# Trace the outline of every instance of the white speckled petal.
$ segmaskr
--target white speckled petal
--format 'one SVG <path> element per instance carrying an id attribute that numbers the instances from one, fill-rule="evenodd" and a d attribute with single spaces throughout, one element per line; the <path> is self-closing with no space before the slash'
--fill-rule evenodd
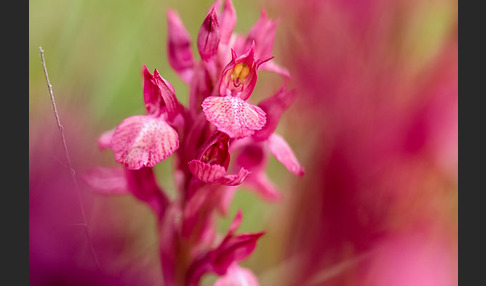
<path id="1" fill-rule="evenodd" d="M 215 164 L 213 165 L 203 162 L 199 160 L 193 160 L 188 163 L 189 164 L 189 168 L 192 174 L 199 180 L 207 183 L 211 183 L 215 182 L 226 174 L 226 170 L 223 166 Z"/>
<path id="2" fill-rule="evenodd" d="M 129 169 L 139 169 L 143 167 L 152 167 L 173 154 L 179 147 L 179 140 L 177 132 L 166 122 L 163 119 L 144 115 L 137 115 L 125 119 L 118 125 L 113 135 L 111 143 L 114 153 L 114 157 L 117 162 L 124 165 Z"/>
<path id="3" fill-rule="evenodd" d="M 228 96 L 222 97 L 212 96 L 205 99 L 202 104 L 202 107 L 207 119 L 216 126 L 218 130 L 227 134 L 232 138 L 241 138 L 252 135 L 256 130 L 260 130 L 266 123 L 266 113 L 260 108 L 250 104 L 238 97 Z"/>

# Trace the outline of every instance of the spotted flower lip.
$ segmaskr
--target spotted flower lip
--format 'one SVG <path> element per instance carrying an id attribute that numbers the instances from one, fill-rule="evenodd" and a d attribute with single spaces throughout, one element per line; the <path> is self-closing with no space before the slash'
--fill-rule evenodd
<path id="1" fill-rule="evenodd" d="M 114 157 L 117 162 L 126 166 L 130 169 L 136 170 L 145 167 L 152 167 L 171 156 L 179 146 L 179 138 L 177 132 L 164 120 L 160 118 L 155 118 L 151 116 L 139 115 L 126 118 L 120 123 L 113 134 L 111 142 Z"/>
<path id="2" fill-rule="evenodd" d="M 286 85 L 285 81 L 281 88 L 272 96 L 261 101 L 258 105 L 266 114 L 266 123 L 264 127 L 257 131 L 252 135 L 252 138 L 257 141 L 262 141 L 268 139 L 275 130 L 282 114 L 293 102 L 295 97 L 295 89 L 289 90 L 286 89 Z"/>
<path id="3" fill-rule="evenodd" d="M 220 131 L 228 134 L 231 138 L 235 138 L 237 139 L 252 135 L 256 130 L 260 130 L 266 123 L 266 116 L 264 111 L 259 107 L 251 104 L 237 97 L 229 96 L 224 97 L 212 96 L 205 99 L 202 104 L 202 107 L 207 119 Z"/>
<path id="4" fill-rule="evenodd" d="M 159 116 L 164 113 L 167 114 L 168 120 L 172 122 L 177 115 L 180 114 L 182 109 L 180 104 L 176 97 L 173 85 L 163 78 L 155 68 L 153 75 L 149 72 L 148 68 L 144 65 L 143 73 L 144 79 L 143 96 L 144 94 L 144 102 L 148 115 Z"/>
<path id="5" fill-rule="evenodd" d="M 232 138 L 240 139 L 252 135 L 255 131 L 263 128 L 266 122 L 266 116 L 264 111 L 259 107 L 246 102 L 255 87 L 257 78 L 256 71 L 261 64 L 271 59 L 267 58 L 255 60 L 255 43 L 253 42 L 248 51 L 239 57 L 232 50 L 232 59 L 228 65 L 223 70 L 219 87 L 219 96 L 209 96 L 203 100 L 202 107 L 208 121 L 215 125 L 218 130 L 227 134 Z"/>

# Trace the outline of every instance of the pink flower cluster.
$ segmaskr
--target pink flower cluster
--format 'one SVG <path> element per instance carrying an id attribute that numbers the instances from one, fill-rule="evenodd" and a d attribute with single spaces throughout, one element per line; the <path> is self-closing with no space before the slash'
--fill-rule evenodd
<path id="1" fill-rule="evenodd" d="M 157 217 L 160 255 L 164 285 L 198 285 L 204 274 L 211 273 L 222 276 L 214 285 L 259 285 L 253 272 L 237 265 L 254 251 L 257 241 L 265 232 L 235 234 L 242 220 L 242 212 L 238 212 L 226 234 L 222 237 L 218 236 L 215 223 L 215 213 L 226 215 L 237 185 L 245 184 L 266 200 L 278 200 L 281 195 L 265 173 L 270 152 L 292 173 L 300 176 L 304 174 L 304 170 L 286 141 L 274 131 L 283 112 L 293 102 L 294 90 L 287 90 L 285 83 L 289 78 L 288 70 L 270 61 L 277 21 L 268 19 L 263 10 L 260 18 L 245 36 L 233 32 L 236 21 L 236 14 L 231 0 L 225 0 L 222 11 L 218 0 L 210 8 L 202 24 L 197 39 L 197 48 L 201 60 L 196 61 L 191 49 L 191 39 L 176 11 L 168 10 L 168 57 L 170 65 L 190 88 L 188 107 L 183 106 L 177 99 L 173 86 L 161 76 L 156 68 L 152 74 L 144 65 L 143 72 L 144 84 L 142 93 L 147 114 L 131 116 L 125 119 L 115 128 L 104 133 L 99 139 L 100 149 L 110 148 L 113 152 L 115 161 L 123 166 L 96 168 L 86 178 L 93 188 L 105 194 L 131 194 L 151 208 Z M 276 73 L 283 78 L 283 86 L 271 96 L 256 105 L 248 101 L 256 85 L 258 69 Z M 178 190 L 176 198 L 171 200 L 157 181 L 152 167 L 173 156 L 175 184 Z"/>

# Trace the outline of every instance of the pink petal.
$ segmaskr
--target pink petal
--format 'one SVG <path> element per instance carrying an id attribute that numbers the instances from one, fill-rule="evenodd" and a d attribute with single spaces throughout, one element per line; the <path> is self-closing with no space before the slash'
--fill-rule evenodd
<path id="1" fill-rule="evenodd" d="M 172 67 L 186 83 L 190 82 L 193 74 L 194 60 L 191 48 L 191 39 L 190 35 L 184 26 L 177 12 L 171 10 L 167 10 L 168 26 L 168 48 L 167 50 L 169 63 Z"/>
<path id="2" fill-rule="evenodd" d="M 223 166 L 216 164 L 211 164 L 205 163 L 199 160 L 193 160 L 188 163 L 191 173 L 198 179 L 206 183 L 217 183 L 229 186 L 233 186 L 241 184 L 243 180 L 247 177 L 250 172 L 245 169 L 241 168 L 238 174 L 230 175 L 226 175 L 226 170 Z"/>
<path id="3" fill-rule="evenodd" d="M 154 172 L 152 168 L 145 167 L 137 170 L 131 170 L 125 167 L 125 174 L 127 182 L 128 187 L 130 191 L 136 198 L 145 203 L 149 205 L 154 211 L 159 219 L 163 218 L 166 209 L 169 204 L 169 200 L 163 191 L 159 186 L 156 180 Z"/>
<path id="4" fill-rule="evenodd" d="M 285 68 L 279 65 L 272 61 L 267 61 L 269 62 L 263 63 L 261 64 L 260 69 L 275 73 L 281 76 L 286 79 L 290 79 L 290 72 Z"/>
<path id="5" fill-rule="evenodd" d="M 85 182 L 95 191 L 102 194 L 115 195 L 121 195 L 130 194 L 128 187 L 127 180 L 125 174 L 124 168 L 119 166 L 114 167 L 97 167 L 88 171 L 82 176 Z"/>
<path id="6" fill-rule="evenodd" d="M 235 186 L 241 184 L 250 173 L 249 171 L 243 168 L 241 168 L 238 173 L 238 174 L 231 175 L 227 175 L 219 179 L 217 182 L 223 185 L 230 186 Z"/>
<path id="7" fill-rule="evenodd" d="M 304 168 L 300 164 L 287 142 L 280 136 L 274 133 L 267 139 L 268 145 L 270 150 L 277 160 L 283 164 L 289 171 L 296 175 L 303 176 L 305 172 Z"/>
<path id="8" fill-rule="evenodd" d="M 98 146 L 100 150 L 103 150 L 107 148 L 111 148 L 111 140 L 115 129 L 111 129 L 102 133 L 98 138 Z"/>
<path id="9" fill-rule="evenodd" d="M 216 164 L 212 165 L 207 163 L 205 163 L 199 160 L 193 160 L 188 163 L 189 164 L 189 168 L 192 174 L 198 179 L 204 182 L 209 183 L 213 183 L 224 176 L 226 173 L 226 169 L 222 166 Z"/>
<path id="10" fill-rule="evenodd" d="M 281 199 L 281 195 L 273 183 L 268 178 L 265 172 L 267 167 L 268 159 L 267 150 L 265 150 L 262 142 L 256 142 L 249 137 L 237 141 L 231 146 L 238 144 L 240 151 L 236 151 L 236 165 L 247 169 L 253 172 L 245 180 L 245 185 L 251 187 L 249 188 L 265 200 L 270 201 L 277 201 Z M 243 141 L 244 139 L 248 143 L 243 142 L 239 143 L 238 141 Z M 233 152 L 238 149 L 234 148 Z"/>
<path id="11" fill-rule="evenodd" d="M 166 111 L 170 122 L 180 113 L 181 106 L 176 97 L 174 89 L 171 83 L 162 78 L 156 68 L 153 75 L 149 72 L 146 66 L 144 66 L 143 74 L 144 76 L 144 101 L 148 114 L 157 116 Z"/>
<path id="12" fill-rule="evenodd" d="M 202 107 L 207 119 L 216 126 L 218 130 L 227 134 L 232 138 L 241 138 L 252 135 L 256 130 L 260 130 L 266 123 L 266 116 L 264 111 L 259 107 L 252 105 L 237 97 L 228 96 L 224 97 L 216 97 L 212 96 L 207 98 L 203 102 Z"/>
<path id="13" fill-rule="evenodd" d="M 232 237 L 225 241 L 214 251 L 213 256 L 212 263 L 212 267 L 215 273 L 219 275 L 225 274 L 226 271 L 230 264 L 241 261 L 245 259 L 253 252 L 256 247 L 256 243 L 259 238 L 265 234 L 263 231 L 258 233 L 242 234 Z"/>
<path id="14" fill-rule="evenodd" d="M 229 267 L 225 275 L 218 279 L 213 286 L 259 286 L 259 282 L 253 273 L 249 269 L 241 267 L 236 263 L 232 263 Z"/>
<path id="15" fill-rule="evenodd" d="M 198 285 L 201 278 L 205 273 L 212 272 L 218 275 L 224 275 L 232 264 L 246 259 L 255 249 L 257 241 L 264 233 L 264 232 L 235 235 L 234 234 L 241 222 L 241 211 L 239 210 L 227 234 L 222 242 L 214 249 L 202 254 L 194 259 L 187 272 L 187 279 L 188 285 Z"/>
<path id="16" fill-rule="evenodd" d="M 271 19 L 267 19 L 266 12 L 263 10 L 261 10 L 261 15 L 259 19 L 250 30 L 247 37 L 247 46 L 254 40 L 256 44 L 256 55 L 258 58 L 267 57 L 271 55 L 273 48 L 276 30 L 279 20 L 272 21 Z"/>
<path id="17" fill-rule="evenodd" d="M 234 154 L 236 153 L 236 159 L 235 161 L 238 166 L 245 168 L 254 172 L 260 172 L 260 171 L 264 172 L 267 164 L 268 158 L 267 153 L 268 151 L 264 149 L 264 145 L 260 142 L 256 142 L 253 140 L 249 139 L 249 144 L 241 146 L 238 152 L 233 153 Z M 243 141 L 242 139 L 237 141 Z"/>
<path id="18" fill-rule="evenodd" d="M 177 132 L 168 124 L 162 119 L 149 116 L 138 115 L 127 118 L 120 123 L 113 134 L 112 145 L 116 162 L 125 165 L 129 169 L 139 169 L 143 167 L 152 167 L 173 154 L 179 147 L 179 140 Z"/>
<path id="19" fill-rule="evenodd" d="M 200 29 L 197 40 L 197 47 L 202 59 L 206 62 L 216 55 L 218 51 L 218 47 L 220 39 L 220 30 L 215 7 L 212 7 L 205 19 Z"/>
<path id="20" fill-rule="evenodd" d="M 264 100 L 257 105 L 265 112 L 267 117 L 267 121 L 264 127 L 253 134 L 253 139 L 260 141 L 266 140 L 275 130 L 282 114 L 291 104 L 295 97 L 295 90 L 285 90 L 285 83 L 274 95 Z"/>
<path id="21" fill-rule="evenodd" d="M 221 16 L 221 42 L 226 45 L 229 41 L 233 32 L 236 22 L 236 13 L 233 4 L 231 0 L 226 0 L 224 3 L 223 10 Z"/>

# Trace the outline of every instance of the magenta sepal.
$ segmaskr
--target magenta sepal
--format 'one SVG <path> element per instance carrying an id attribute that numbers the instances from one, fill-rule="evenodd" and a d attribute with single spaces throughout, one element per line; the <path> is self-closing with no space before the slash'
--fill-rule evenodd
<path id="1" fill-rule="evenodd" d="M 284 165 L 288 170 L 294 174 L 299 176 L 303 176 L 305 172 L 304 168 L 299 162 L 294 153 L 288 144 L 279 134 L 273 133 L 267 140 L 269 149 L 276 159 Z"/>
<path id="2" fill-rule="evenodd" d="M 250 173 L 247 169 L 241 168 L 237 174 L 226 175 L 226 170 L 223 166 L 215 164 L 211 164 L 205 163 L 199 160 L 193 160 L 188 163 L 191 173 L 199 180 L 206 183 L 216 183 L 229 186 L 235 186 L 241 184 L 243 181 Z"/>
<path id="3" fill-rule="evenodd" d="M 282 114 L 293 102 L 295 97 L 295 90 L 286 90 L 285 82 L 282 87 L 272 96 L 262 101 L 257 105 L 266 113 L 266 123 L 264 127 L 257 131 L 251 137 L 257 141 L 262 141 L 268 139 L 275 130 Z"/>
<path id="4" fill-rule="evenodd" d="M 238 235 L 233 235 L 241 223 L 241 211 L 238 212 L 230 227 L 228 232 L 221 243 L 214 249 L 200 255 L 194 259 L 187 272 L 186 281 L 186 286 L 193 286 L 197 285 L 204 274 L 213 272 L 218 275 L 224 275 L 232 264 L 246 259 L 255 249 L 257 241 L 266 232 L 250 233 L 246 233 Z"/>
<path id="5" fill-rule="evenodd" d="M 168 121 L 171 122 L 182 112 L 182 107 L 176 97 L 174 89 L 171 83 L 161 77 L 156 68 L 152 75 L 144 64 L 143 72 L 144 82 L 143 92 L 144 96 L 144 101 L 147 112 L 149 115 L 158 116 L 166 112 Z"/>
<path id="6" fill-rule="evenodd" d="M 220 29 L 216 9 L 215 7 L 212 7 L 204 20 L 199 32 L 197 39 L 197 46 L 202 60 L 207 61 L 211 59 L 216 55 L 218 51 L 218 47 L 220 40 Z"/>
<path id="7" fill-rule="evenodd" d="M 190 83 L 193 75 L 193 70 L 195 62 L 191 47 L 191 40 L 190 35 L 184 26 L 177 12 L 169 9 L 167 12 L 168 25 L 167 44 L 167 50 L 169 63 L 171 66 L 186 83 Z"/>

